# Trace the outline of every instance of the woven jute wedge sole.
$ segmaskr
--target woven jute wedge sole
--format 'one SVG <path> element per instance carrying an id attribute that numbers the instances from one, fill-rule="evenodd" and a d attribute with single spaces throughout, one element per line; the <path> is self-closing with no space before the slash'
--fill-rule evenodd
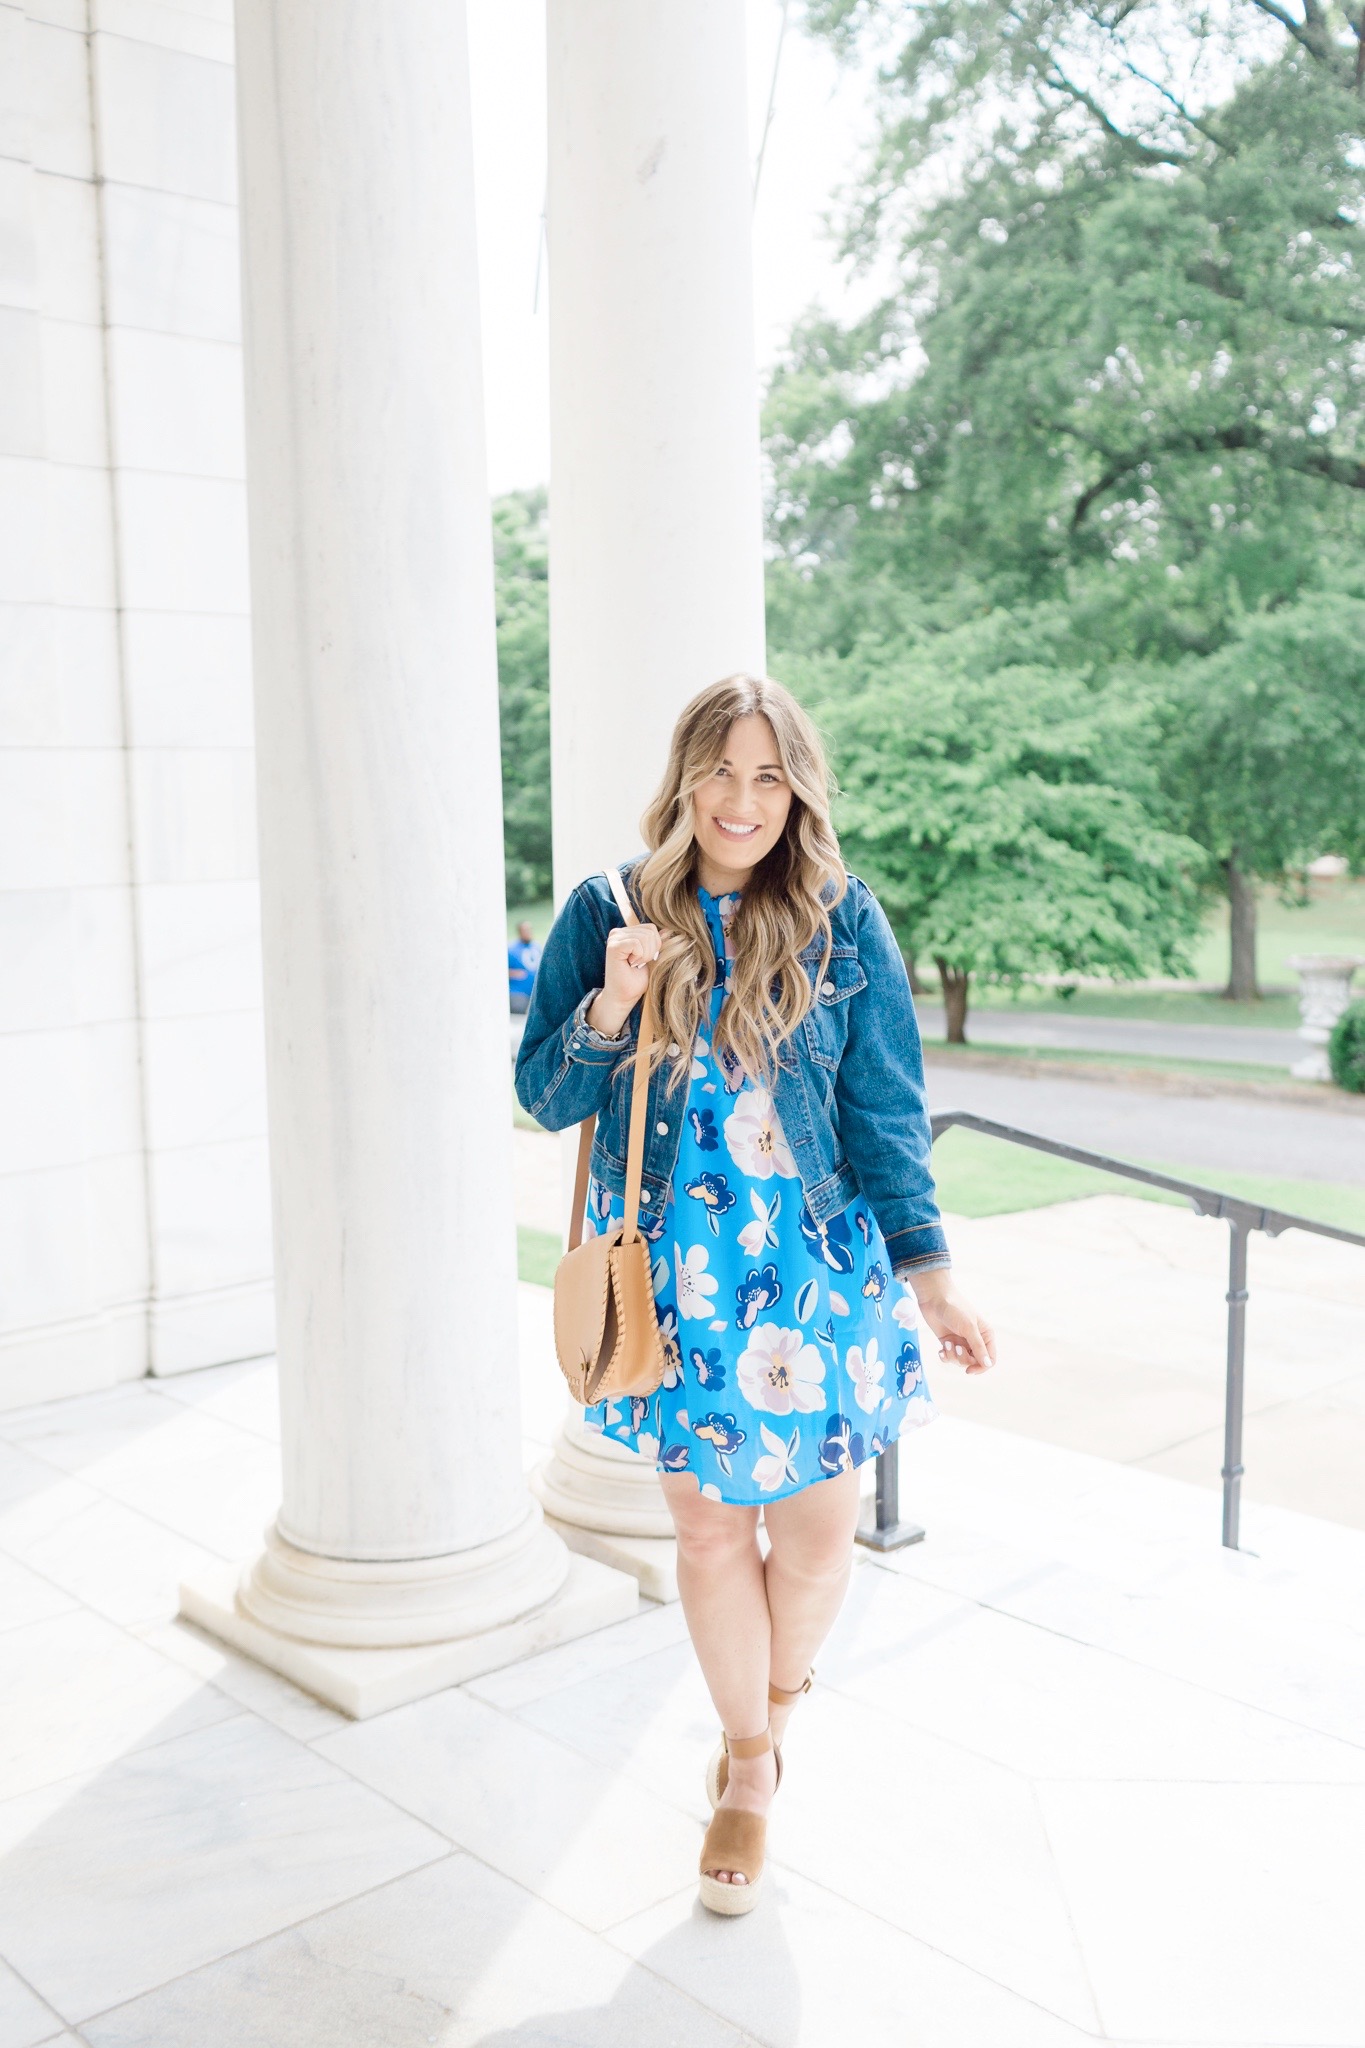
<path id="1" fill-rule="evenodd" d="M 739 1916 L 752 1911 L 758 1900 L 765 1867 L 767 1822 L 764 1816 L 733 1808 L 716 1809 L 706 1833 L 699 1860 L 699 1897 L 705 1908 L 720 1915 Z M 739 1758 L 754 1757 L 774 1748 L 769 1730 L 760 1736 L 738 1739 L 723 1738 L 730 1753 Z M 746 1882 L 722 1881 L 709 1873 L 720 1870 L 741 1874 Z M 781 1783 L 782 1765 L 779 1753 L 775 1754 L 777 1783 Z"/>

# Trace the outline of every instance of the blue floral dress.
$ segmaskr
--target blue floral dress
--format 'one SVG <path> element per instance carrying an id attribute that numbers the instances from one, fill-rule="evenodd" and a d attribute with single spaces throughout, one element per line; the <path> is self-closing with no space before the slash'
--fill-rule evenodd
<path id="1" fill-rule="evenodd" d="M 694 1473 L 704 1494 L 734 1504 L 759 1505 L 856 1466 L 934 1414 L 920 1361 L 914 1294 L 891 1276 L 889 1255 L 872 1211 L 861 1198 L 820 1230 L 805 1203 L 799 1175 L 768 1089 L 725 1067 L 700 1034 L 695 1044 L 679 1158 L 665 1215 L 655 1232 L 653 1281 L 667 1358 L 663 1384 L 654 1395 L 603 1402 L 585 1411 L 585 1421 L 668 1471 Z M 709 1018 L 712 1038 L 726 993 L 733 949 L 727 933 L 740 897 L 711 895 L 699 894 L 716 945 L 717 969 Z M 585 1236 L 622 1215 L 624 1206 L 594 1179 L 589 1182 Z"/>

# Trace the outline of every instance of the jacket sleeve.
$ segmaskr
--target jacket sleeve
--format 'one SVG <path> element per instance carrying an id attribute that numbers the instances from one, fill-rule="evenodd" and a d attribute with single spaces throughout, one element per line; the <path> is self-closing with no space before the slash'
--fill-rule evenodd
<path id="1" fill-rule="evenodd" d="M 619 1039 L 605 1039 L 587 1025 L 585 1014 L 602 986 L 607 931 L 618 920 L 581 884 L 566 901 L 548 935 L 533 989 L 515 1065 L 515 1090 L 522 1107 L 546 1128 L 559 1131 L 600 1112 L 609 1100 L 612 1074 L 619 1059 L 633 1050 L 636 1025 L 634 1015 Z"/>
<path id="2" fill-rule="evenodd" d="M 920 1036 L 904 962 L 882 908 L 864 884 L 850 881 L 859 898 L 857 949 L 869 986 L 851 999 L 848 1036 L 835 1079 L 841 1143 L 881 1226 L 897 1276 L 952 1263 L 937 1206 L 931 1162 L 932 1137 L 926 1098 Z"/>

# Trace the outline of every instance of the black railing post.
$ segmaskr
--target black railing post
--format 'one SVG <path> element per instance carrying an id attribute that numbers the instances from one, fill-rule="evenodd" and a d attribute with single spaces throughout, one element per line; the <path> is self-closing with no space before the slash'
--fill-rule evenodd
<path id="1" fill-rule="evenodd" d="M 1243 1472 L 1242 1457 L 1248 1257 L 1248 1225 L 1242 1216 L 1233 1212 L 1227 1219 L 1230 1227 L 1225 1406 L 1224 1459 L 1222 1469 L 1223 1493 L 1223 1546 L 1235 1549 L 1239 1548 L 1240 1483 Z"/>
<path id="2" fill-rule="evenodd" d="M 855 1539 L 869 1547 L 882 1551 L 897 1549 L 924 1539 L 925 1531 L 921 1525 L 899 1521 L 899 1441 L 892 1441 L 876 1460 L 875 1514 L 871 1526 L 859 1526 Z"/>

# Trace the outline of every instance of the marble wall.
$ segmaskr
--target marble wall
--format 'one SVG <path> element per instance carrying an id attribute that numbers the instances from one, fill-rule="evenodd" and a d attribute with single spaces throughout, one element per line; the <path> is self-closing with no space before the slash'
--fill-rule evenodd
<path id="1" fill-rule="evenodd" d="M 227 0 L 0 0 L 0 1407 L 264 1352 L 272 1341 L 244 502 L 231 17 Z"/>

